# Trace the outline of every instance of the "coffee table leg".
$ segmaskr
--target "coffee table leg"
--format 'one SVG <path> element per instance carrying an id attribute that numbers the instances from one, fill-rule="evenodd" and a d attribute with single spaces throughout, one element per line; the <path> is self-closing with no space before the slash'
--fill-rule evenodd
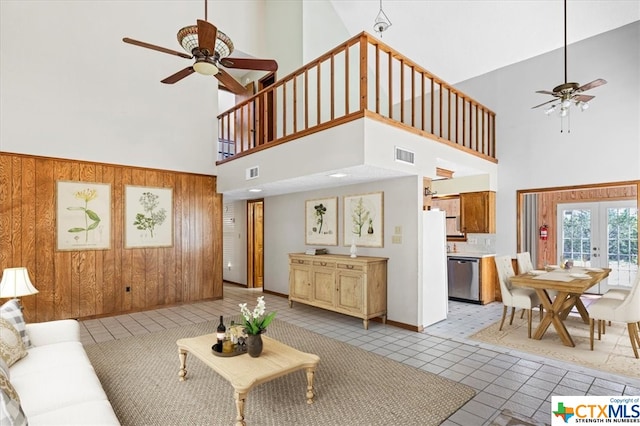
<path id="1" fill-rule="evenodd" d="M 234 392 L 234 397 L 236 405 L 237 410 L 237 414 L 235 426 L 245 426 L 244 415 L 244 405 L 246 398 L 247 393 Z"/>
<path id="2" fill-rule="evenodd" d="M 187 351 L 183 349 L 179 348 L 180 370 L 178 376 L 179 374 L 179 381 L 185 381 L 186 379 L 187 372 L 186 367 L 186 363 Z"/>
<path id="3" fill-rule="evenodd" d="M 313 404 L 314 393 L 313 390 L 313 383 L 314 379 L 315 369 L 314 367 L 310 368 L 306 368 L 307 383 L 307 390 L 306 395 L 308 404 Z"/>

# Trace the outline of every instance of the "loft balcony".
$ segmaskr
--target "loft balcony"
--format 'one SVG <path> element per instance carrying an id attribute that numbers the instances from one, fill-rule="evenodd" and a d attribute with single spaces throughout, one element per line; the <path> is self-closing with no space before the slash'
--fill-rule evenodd
<path id="1" fill-rule="evenodd" d="M 388 134 L 385 143 L 393 149 L 406 133 L 421 145 L 437 144 L 456 150 L 458 158 L 472 156 L 472 162 L 490 163 L 484 169 L 496 170 L 495 113 L 466 94 L 450 85 L 371 35 L 363 32 L 340 45 L 218 116 L 218 159 L 216 163 L 222 170 L 244 157 L 243 167 L 250 166 L 256 155 L 287 144 L 287 150 L 277 149 L 279 156 L 304 150 L 295 150 L 290 142 L 303 139 L 324 140 L 325 146 L 308 152 L 330 151 L 337 155 L 358 139 L 365 144 L 372 136 L 381 134 L 380 128 L 370 125 L 371 121 L 399 133 Z M 367 160 L 364 154 L 359 160 L 339 167 L 366 165 Z M 331 144 L 336 138 L 341 139 L 340 144 Z M 292 158 L 292 162 L 301 161 L 303 157 Z M 239 163 L 230 169 L 240 169 Z M 360 126 L 359 121 L 370 123 Z M 274 159 L 272 152 L 267 158 Z M 236 188 L 238 182 L 229 186 Z"/>

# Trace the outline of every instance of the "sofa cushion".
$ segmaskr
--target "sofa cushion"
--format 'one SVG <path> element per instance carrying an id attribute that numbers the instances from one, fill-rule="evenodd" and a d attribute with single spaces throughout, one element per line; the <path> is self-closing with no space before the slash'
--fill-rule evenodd
<path id="1" fill-rule="evenodd" d="M 26 348 L 30 348 L 31 344 L 28 333 L 26 331 L 26 325 L 22 311 L 19 303 L 17 299 L 12 299 L 0 306 L 0 317 L 8 321 L 13 324 L 16 329 L 18 330 Z"/>
<path id="2" fill-rule="evenodd" d="M 27 425 L 26 417 L 20 404 L 20 399 L 15 389 L 9 380 L 8 374 L 4 374 L 6 370 L 8 373 L 8 368 L 4 369 L 5 364 L 0 367 L 0 425 L 7 426 L 20 426 Z"/>
<path id="3" fill-rule="evenodd" d="M 12 324 L 4 318 L 0 318 L 0 356 L 4 361 L 10 367 L 19 360 L 26 356 L 27 352 L 20 334 Z"/>

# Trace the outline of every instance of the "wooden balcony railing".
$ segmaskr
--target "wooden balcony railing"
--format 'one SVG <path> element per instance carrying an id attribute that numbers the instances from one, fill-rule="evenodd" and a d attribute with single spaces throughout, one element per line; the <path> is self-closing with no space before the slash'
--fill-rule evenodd
<path id="1" fill-rule="evenodd" d="M 462 92 L 456 89 L 371 35 L 363 32 L 218 116 L 219 132 L 219 150 L 218 164 L 264 149 L 365 116 L 383 121 L 391 125 L 402 127 L 495 162 L 495 113 Z"/>

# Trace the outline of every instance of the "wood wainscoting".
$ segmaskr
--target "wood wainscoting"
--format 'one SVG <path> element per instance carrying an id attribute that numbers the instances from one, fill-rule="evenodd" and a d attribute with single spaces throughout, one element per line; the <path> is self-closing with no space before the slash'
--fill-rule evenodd
<path id="1" fill-rule="evenodd" d="M 22 297 L 27 322 L 37 322 L 69 318 L 85 318 L 118 314 L 201 300 L 222 298 L 222 195 L 216 192 L 216 177 L 204 175 L 0 152 L 0 268 L 27 266 L 31 280 L 39 291 L 37 295 Z M 57 251 L 56 246 L 56 184 L 58 180 L 106 183 L 111 184 L 111 245 L 105 250 Z M 173 247 L 124 249 L 124 185 L 173 188 Z"/>

